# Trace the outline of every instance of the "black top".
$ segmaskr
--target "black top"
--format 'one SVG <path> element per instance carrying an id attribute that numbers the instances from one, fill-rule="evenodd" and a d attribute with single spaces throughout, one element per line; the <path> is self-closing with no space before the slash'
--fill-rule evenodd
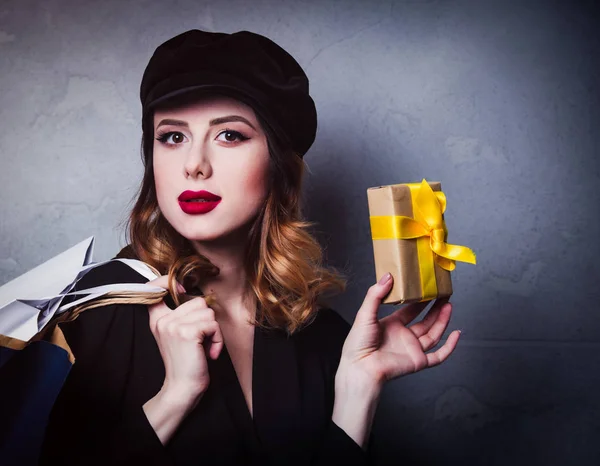
<path id="1" fill-rule="evenodd" d="M 143 305 L 112 305 L 85 311 L 75 321 L 61 325 L 76 361 L 52 410 L 40 459 L 42 465 L 161 465 L 296 465 L 369 465 L 368 454 L 331 420 L 334 394 L 334 379 L 344 341 L 351 326 L 332 309 L 321 309 L 312 323 L 291 337 L 283 331 L 255 328 L 252 381 L 254 419 L 250 414 L 225 345 L 217 360 L 208 359 L 211 383 L 196 408 L 184 419 L 166 446 L 162 445 L 144 414 L 142 406 L 160 390 L 165 376 L 164 366 L 155 340 L 150 330 L 147 307 Z M 114 261 L 89 271 L 78 284 L 78 289 L 118 282 L 143 283 L 147 280 L 124 264 Z"/>

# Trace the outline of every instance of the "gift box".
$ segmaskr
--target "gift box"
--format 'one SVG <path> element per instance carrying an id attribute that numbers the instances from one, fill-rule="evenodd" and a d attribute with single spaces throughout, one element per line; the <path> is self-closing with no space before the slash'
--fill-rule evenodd
<path id="1" fill-rule="evenodd" d="M 392 304 L 427 301 L 438 298 L 449 297 L 453 291 L 450 273 L 455 267 L 455 261 L 462 261 L 475 264 L 475 254 L 467 247 L 447 244 L 447 230 L 444 220 L 444 214 L 446 207 L 446 196 L 441 190 L 441 182 L 420 182 L 373 187 L 367 189 L 367 193 L 377 281 L 386 273 L 390 272 L 394 279 L 393 288 L 382 302 Z"/>

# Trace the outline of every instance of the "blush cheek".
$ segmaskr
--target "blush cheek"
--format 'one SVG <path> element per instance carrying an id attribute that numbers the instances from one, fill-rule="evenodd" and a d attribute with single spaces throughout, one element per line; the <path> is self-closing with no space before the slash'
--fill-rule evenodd
<path id="1" fill-rule="evenodd" d="M 170 180 L 169 167 L 165 166 L 160 161 L 155 159 L 154 166 L 154 175 L 156 194 L 160 210 L 165 216 L 169 217 L 169 210 L 171 206 L 168 206 L 166 200 L 171 197 L 173 189 L 169 180 Z"/>
<path id="2" fill-rule="evenodd" d="M 261 204 L 263 200 L 267 195 L 267 179 L 266 175 L 267 167 L 262 166 L 258 167 L 254 166 L 255 167 L 248 167 L 246 174 L 244 189 L 245 197 L 248 202 L 251 206 L 250 207 L 258 208 Z"/>

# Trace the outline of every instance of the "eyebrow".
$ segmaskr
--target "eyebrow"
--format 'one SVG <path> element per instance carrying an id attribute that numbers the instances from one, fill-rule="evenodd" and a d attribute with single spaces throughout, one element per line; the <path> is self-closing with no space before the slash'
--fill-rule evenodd
<path id="1" fill-rule="evenodd" d="M 242 122 L 246 124 L 256 131 L 256 128 L 245 118 L 241 116 L 237 115 L 229 115 L 225 116 L 216 118 L 209 121 L 209 126 L 213 126 L 218 125 L 224 123 L 237 121 Z M 158 129 L 160 126 L 167 125 L 177 126 L 184 127 L 189 127 L 188 123 L 185 121 L 174 119 L 162 119 L 158 124 L 156 128 Z"/>

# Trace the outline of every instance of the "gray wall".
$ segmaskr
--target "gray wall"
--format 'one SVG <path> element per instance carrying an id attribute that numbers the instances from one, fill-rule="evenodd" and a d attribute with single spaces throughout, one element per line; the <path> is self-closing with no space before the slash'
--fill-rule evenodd
<path id="1" fill-rule="evenodd" d="M 162 41 L 189 28 L 229 32 L 246 29 L 267 35 L 290 51 L 308 72 L 319 115 L 318 137 L 306 160 L 311 170 L 306 186 L 307 214 L 318 226 L 331 265 L 345 268 L 350 278 L 348 292 L 334 301 L 336 309 L 350 321 L 375 278 L 365 190 L 371 186 L 429 179 L 441 180 L 449 201 L 446 218 L 451 242 L 468 245 L 478 253 L 478 266 L 459 264 L 453 275 L 455 313 L 450 327 L 464 330 L 458 349 L 444 365 L 388 383 L 375 421 L 375 451 L 383 464 L 443 465 L 448 464 L 600 464 L 598 444 L 600 371 L 599 266 L 599 164 L 598 14 L 593 2 L 511 1 L 252 1 L 179 1 L 101 2 L 1 0 L 0 11 L 0 284 L 92 234 L 97 238 L 96 260 L 110 258 L 123 243 L 118 224 L 124 219 L 141 174 L 138 85 L 151 51 Z"/>

